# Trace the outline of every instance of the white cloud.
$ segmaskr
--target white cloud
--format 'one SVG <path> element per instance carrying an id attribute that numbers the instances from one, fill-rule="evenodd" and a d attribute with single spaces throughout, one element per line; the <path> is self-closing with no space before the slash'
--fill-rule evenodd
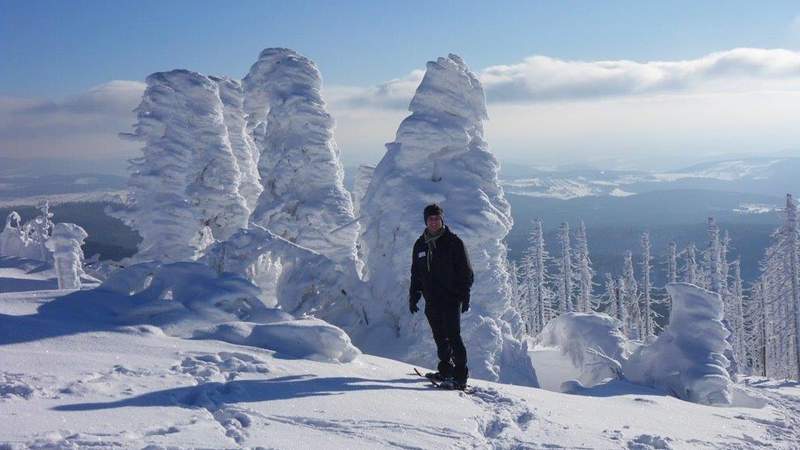
<path id="1" fill-rule="evenodd" d="M 683 159 L 724 154 L 728 152 L 765 153 L 800 147 L 800 133 L 793 122 L 800 109 L 800 52 L 778 49 L 751 49 L 742 48 L 710 54 L 694 60 L 641 62 L 627 61 L 570 61 L 535 55 L 516 64 L 490 67 L 478 72 L 486 92 L 490 119 L 486 129 L 490 145 L 500 158 L 552 163 L 621 158 L 649 163 L 659 160 L 667 164 Z M 385 83 L 379 88 L 331 88 L 335 95 L 329 95 L 332 112 L 338 123 L 337 138 L 344 155 L 354 152 L 374 163 L 383 155 L 383 143 L 392 140 L 399 120 L 387 127 L 384 121 L 390 116 L 402 119 L 423 72 L 415 72 L 405 77 Z"/>
<path id="2" fill-rule="evenodd" d="M 800 113 L 800 52 L 777 49 L 733 49 L 686 61 L 570 61 L 536 55 L 515 64 L 488 67 L 478 73 L 487 93 L 489 120 L 485 131 L 490 145 L 499 158 L 551 163 L 562 163 L 613 158 L 638 159 L 647 163 L 731 152 L 765 153 L 800 148 L 800 129 L 795 123 Z M 118 140 L 117 132 L 128 131 L 136 119 L 133 112 L 146 85 L 131 81 L 113 81 L 91 89 L 81 95 L 58 101 L 0 98 L 0 156 L 24 157 L 37 156 L 131 157 L 137 153 L 140 144 Z M 400 122 L 408 113 L 407 107 L 425 72 L 418 70 L 374 87 L 328 86 L 322 92 L 337 123 L 336 138 L 347 165 L 363 162 L 377 163 L 385 152 L 384 143 L 391 141 Z"/>
<path id="3" fill-rule="evenodd" d="M 59 101 L 9 98 L 0 98 L 0 152 L 2 156 L 19 158 L 52 156 L 84 158 L 91 157 L 129 157 L 138 145 L 122 142 L 117 137 L 117 133 L 129 130 L 135 119 L 134 108 L 138 105 L 145 87 L 144 83 L 129 81 L 112 81 L 92 88 L 82 94 Z"/>

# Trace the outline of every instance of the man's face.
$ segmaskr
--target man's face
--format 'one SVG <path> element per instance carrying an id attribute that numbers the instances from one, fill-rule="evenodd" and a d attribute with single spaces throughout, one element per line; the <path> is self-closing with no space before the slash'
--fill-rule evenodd
<path id="1" fill-rule="evenodd" d="M 429 231 L 433 233 L 438 232 L 442 228 L 443 224 L 442 217 L 439 215 L 429 215 L 426 220 L 426 225 Z"/>

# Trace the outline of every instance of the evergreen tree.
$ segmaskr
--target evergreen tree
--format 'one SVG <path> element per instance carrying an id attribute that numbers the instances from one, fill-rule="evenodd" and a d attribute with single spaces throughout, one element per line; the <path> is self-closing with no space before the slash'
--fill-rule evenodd
<path id="1" fill-rule="evenodd" d="M 686 259 L 683 274 L 683 281 L 690 284 L 698 285 L 698 267 L 696 257 L 696 247 L 693 242 L 689 243 L 685 251 L 685 255 Z"/>
<path id="2" fill-rule="evenodd" d="M 577 299 L 578 301 L 577 311 L 588 313 L 592 311 L 592 293 L 594 272 L 591 266 L 591 261 L 589 256 L 588 239 L 584 222 L 580 221 L 579 227 L 575 237 L 576 245 L 578 293 Z"/>
<path id="3" fill-rule="evenodd" d="M 571 312 L 574 310 L 573 299 L 573 281 L 574 279 L 573 266 L 571 255 L 570 238 L 569 224 L 565 222 L 561 224 L 559 231 L 558 238 L 561 249 L 561 253 L 559 261 L 559 271 L 557 275 L 557 285 L 556 289 L 559 306 L 559 313 Z"/>
<path id="4" fill-rule="evenodd" d="M 797 206 L 791 195 L 787 193 L 784 224 L 773 235 L 774 243 L 767 250 L 761 266 L 761 274 L 758 282 L 760 286 L 758 294 L 761 298 L 763 314 L 764 354 L 763 363 L 766 376 L 777 378 L 789 378 L 800 379 L 800 304 L 800 247 L 800 229 L 798 231 Z"/>
<path id="5" fill-rule="evenodd" d="M 678 281 L 677 274 L 677 245 L 675 241 L 671 241 L 669 244 L 668 263 L 668 271 L 667 282 L 674 283 Z"/>
<path id="6" fill-rule="evenodd" d="M 623 278 L 624 282 L 622 289 L 624 302 L 627 313 L 628 327 L 628 335 L 633 339 L 640 339 L 643 328 L 641 309 L 639 303 L 640 297 L 638 283 L 635 276 L 632 252 L 627 250 L 625 257 Z"/>
<path id="7" fill-rule="evenodd" d="M 538 219 L 533 222 L 533 228 L 529 240 L 529 245 L 524 258 L 523 283 L 524 294 L 527 301 L 526 309 L 527 313 L 526 327 L 530 335 L 534 336 L 539 333 L 547 322 L 552 316 L 552 292 L 547 285 L 549 278 L 547 267 L 547 262 L 549 258 L 545 245 L 542 221 Z"/>
<path id="8" fill-rule="evenodd" d="M 651 263 L 652 259 L 651 252 L 651 245 L 649 233 L 646 232 L 641 235 L 642 257 L 641 267 L 642 269 L 642 289 L 641 293 L 643 301 L 642 336 L 642 340 L 648 340 L 655 336 L 653 321 L 654 312 L 652 307 L 651 288 Z"/>

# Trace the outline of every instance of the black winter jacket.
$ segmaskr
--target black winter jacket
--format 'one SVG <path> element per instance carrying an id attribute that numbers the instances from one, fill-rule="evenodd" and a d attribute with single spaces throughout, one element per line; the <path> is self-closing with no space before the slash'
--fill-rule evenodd
<path id="1" fill-rule="evenodd" d="M 469 303 L 470 297 L 470 289 L 474 280 L 474 276 L 466 249 L 461 239 L 446 227 L 443 235 L 437 239 L 429 272 L 427 265 L 427 256 L 428 248 L 423 235 L 418 238 L 413 247 L 409 301 L 416 304 L 422 294 L 426 301 L 426 307 L 434 306 L 440 304 Z"/>

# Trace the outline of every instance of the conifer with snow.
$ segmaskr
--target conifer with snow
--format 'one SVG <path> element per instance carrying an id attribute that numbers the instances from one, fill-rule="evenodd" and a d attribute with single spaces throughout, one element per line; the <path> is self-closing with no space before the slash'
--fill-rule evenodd
<path id="1" fill-rule="evenodd" d="M 577 312 L 592 312 L 593 299 L 592 295 L 594 271 L 591 266 L 591 262 L 589 254 L 588 239 L 584 222 L 581 219 L 575 238 L 578 289 L 577 296 Z"/>
<path id="2" fill-rule="evenodd" d="M 59 289 L 81 289 L 81 278 L 84 274 L 83 265 L 84 256 L 81 248 L 85 238 L 89 236 L 84 229 L 76 224 L 68 223 L 59 223 L 54 226 L 52 234 L 46 243 L 47 248 L 53 252 L 54 265 L 56 271 Z"/>
<path id="3" fill-rule="evenodd" d="M 527 328 L 529 335 L 534 336 L 540 332 L 553 315 L 552 306 L 553 293 L 548 285 L 549 277 L 547 265 L 549 258 L 545 245 L 543 227 L 541 219 L 536 219 L 533 224 L 533 228 L 529 238 L 529 246 L 524 257 L 523 283 L 527 302 Z"/>
<path id="4" fill-rule="evenodd" d="M 570 242 L 570 237 L 569 224 L 565 222 L 559 227 L 558 240 L 561 251 L 558 261 L 558 271 L 556 275 L 556 296 L 558 303 L 558 310 L 560 314 L 574 311 L 573 296 L 574 282 L 575 276 L 573 271 L 572 252 Z"/>
<path id="5" fill-rule="evenodd" d="M 655 313 L 651 296 L 651 260 L 652 262 L 650 235 L 646 232 L 641 235 L 642 258 L 641 262 L 642 274 L 641 293 L 643 302 L 642 321 L 643 326 L 641 339 L 645 340 L 650 340 L 655 334 L 654 320 Z"/>
<path id="6" fill-rule="evenodd" d="M 339 157 L 339 151 L 333 136 L 334 120 L 326 110 L 326 105 L 321 95 L 322 78 L 314 62 L 290 49 L 270 48 L 262 51 L 243 81 L 248 128 L 260 153 L 258 168 L 263 188 L 250 220 L 289 241 L 327 256 L 349 271 L 361 268 L 356 253 L 356 242 L 358 227 L 354 217 L 352 200 L 343 183 L 344 172 Z"/>
<path id="7" fill-rule="evenodd" d="M 136 111 L 138 119 L 133 132 L 121 136 L 144 142 L 142 157 L 131 160 L 128 202 L 124 209 L 114 213 L 142 236 L 134 261 L 156 260 L 166 262 L 196 260 L 214 239 L 225 240 L 240 228 L 246 227 L 249 212 L 245 199 L 239 192 L 241 176 L 225 124 L 224 111 L 219 85 L 207 76 L 186 70 L 152 73 L 147 79 L 147 88 Z"/>
<path id="8" fill-rule="evenodd" d="M 365 274 L 374 301 L 365 307 L 373 331 L 385 330 L 384 341 L 398 340 L 402 343 L 393 357 L 420 364 L 431 361 L 433 347 L 423 317 L 409 315 L 407 298 L 412 246 L 425 227 L 422 212 L 426 205 L 435 202 L 444 208 L 444 223 L 462 239 L 467 248 L 475 275 L 469 311 L 462 319 L 462 335 L 467 345 L 470 372 L 477 377 L 495 380 L 517 379 L 522 384 L 536 383 L 534 373 L 527 361 L 525 346 L 515 339 L 513 302 L 506 263 L 507 250 L 503 240 L 512 226 L 510 208 L 498 180 L 499 165 L 483 137 L 483 121 L 487 118 L 484 93 L 481 84 L 459 56 L 451 55 L 427 63 L 427 71 L 410 104 L 411 114 L 399 126 L 394 142 L 387 144 L 387 152 L 374 170 L 372 180 L 361 203 L 362 245 L 367 270 Z M 369 345 L 387 347 L 385 342 L 367 342 L 366 352 L 371 351 Z"/>
<path id="9" fill-rule="evenodd" d="M 764 307 L 764 324 L 766 340 L 764 344 L 765 374 L 770 377 L 800 379 L 800 228 L 798 224 L 797 205 L 791 194 L 787 194 L 784 212 L 785 216 L 784 224 L 773 234 L 774 243 L 767 251 L 762 264 L 762 272 L 758 281 L 762 287 L 760 294 Z"/>
<path id="10" fill-rule="evenodd" d="M 685 251 L 685 264 L 683 272 L 683 279 L 682 281 L 689 284 L 698 285 L 700 280 L 698 272 L 698 266 L 696 258 L 696 245 L 692 242 L 688 244 L 688 245 Z"/>
<path id="11" fill-rule="evenodd" d="M 677 273 L 678 271 L 677 256 L 677 245 L 675 241 L 671 241 L 669 244 L 667 262 L 668 271 L 667 276 L 667 283 L 674 283 L 678 281 Z"/>
<path id="12" fill-rule="evenodd" d="M 642 311 L 639 304 L 640 300 L 639 285 L 636 278 L 634 270 L 633 256 L 631 251 L 627 251 L 625 255 L 623 275 L 624 284 L 622 286 L 622 296 L 627 315 L 627 332 L 629 337 L 633 339 L 641 339 L 643 331 Z"/>

